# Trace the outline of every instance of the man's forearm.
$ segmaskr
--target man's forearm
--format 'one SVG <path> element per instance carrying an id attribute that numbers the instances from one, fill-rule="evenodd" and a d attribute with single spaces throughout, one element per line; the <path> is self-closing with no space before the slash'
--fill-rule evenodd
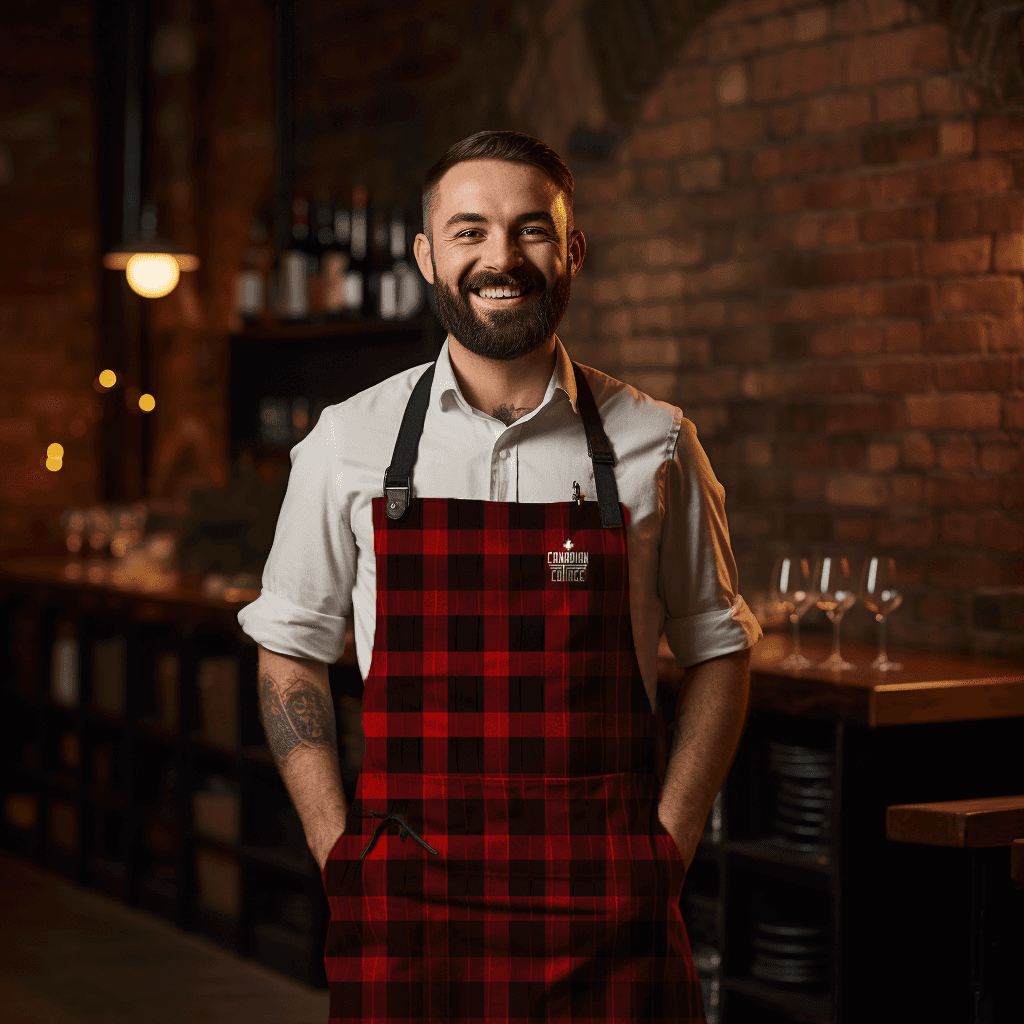
<path id="1" fill-rule="evenodd" d="M 337 838 L 346 828 L 348 808 L 341 783 L 337 749 L 335 717 L 326 664 L 280 655 L 259 647 L 258 694 L 260 716 L 271 752 L 301 820 L 310 849 L 321 868 Z"/>
<path id="2" fill-rule="evenodd" d="M 676 708 L 675 735 L 663 786 L 659 817 L 677 843 L 687 865 L 691 862 L 712 805 L 732 763 L 745 721 L 749 691 L 749 651 L 745 650 L 699 664 L 688 670 L 683 680 Z"/>

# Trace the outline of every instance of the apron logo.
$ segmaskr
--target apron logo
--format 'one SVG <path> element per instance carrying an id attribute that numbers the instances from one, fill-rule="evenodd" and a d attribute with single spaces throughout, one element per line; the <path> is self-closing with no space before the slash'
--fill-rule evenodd
<path id="1" fill-rule="evenodd" d="M 550 578 L 552 582 L 585 583 L 587 578 L 587 566 L 589 562 L 589 553 L 585 551 L 577 551 L 571 540 L 567 539 L 562 546 L 563 551 L 547 551 L 547 564 L 550 571 Z"/>

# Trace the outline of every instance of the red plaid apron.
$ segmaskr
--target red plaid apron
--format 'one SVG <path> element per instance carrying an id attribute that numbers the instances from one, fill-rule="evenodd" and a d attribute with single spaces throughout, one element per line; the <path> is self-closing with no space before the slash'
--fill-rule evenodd
<path id="1" fill-rule="evenodd" d="M 605 481 L 601 503 L 532 504 L 415 498 L 395 521 L 386 510 L 395 492 L 372 501 L 377 577 L 376 634 L 362 710 L 367 749 L 346 829 L 331 852 L 323 876 L 332 914 L 324 958 L 331 991 L 330 1022 L 443 1021 L 704 1022 L 701 992 L 679 906 L 685 871 L 678 849 L 656 815 L 661 786 L 654 769 L 655 725 L 635 654 L 630 614 L 626 532 L 628 514 L 618 503 L 620 528 L 601 525 L 611 506 Z M 600 421 L 584 377 L 576 370 L 582 415 Z"/>

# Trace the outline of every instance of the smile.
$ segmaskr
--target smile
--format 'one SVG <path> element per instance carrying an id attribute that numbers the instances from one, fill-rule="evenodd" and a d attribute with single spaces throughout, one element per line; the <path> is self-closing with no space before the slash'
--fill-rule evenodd
<path id="1" fill-rule="evenodd" d="M 478 289 L 470 289 L 472 293 L 481 298 L 492 300 L 512 300 L 521 298 L 532 290 L 530 286 L 522 286 L 510 287 L 506 286 L 502 287 L 486 287 Z"/>

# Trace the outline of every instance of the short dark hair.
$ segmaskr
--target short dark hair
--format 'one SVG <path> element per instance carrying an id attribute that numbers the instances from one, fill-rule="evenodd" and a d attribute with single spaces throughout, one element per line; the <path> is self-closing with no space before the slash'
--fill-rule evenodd
<path id="1" fill-rule="evenodd" d="M 498 159 L 529 164 L 542 170 L 567 196 L 569 217 L 568 228 L 572 228 L 572 210 L 574 183 L 573 176 L 567 165 L 555 151 L 539 140 L 523 133 L 505 130 L 489 131 L 476 133 L 450 146 L 427 172 L 423 183 L 422 206 L 424 232 L 431 238 L 429 215 L 431 203 L 438 183 L 448 170 L 460 163 L 480 159 Z"/>

